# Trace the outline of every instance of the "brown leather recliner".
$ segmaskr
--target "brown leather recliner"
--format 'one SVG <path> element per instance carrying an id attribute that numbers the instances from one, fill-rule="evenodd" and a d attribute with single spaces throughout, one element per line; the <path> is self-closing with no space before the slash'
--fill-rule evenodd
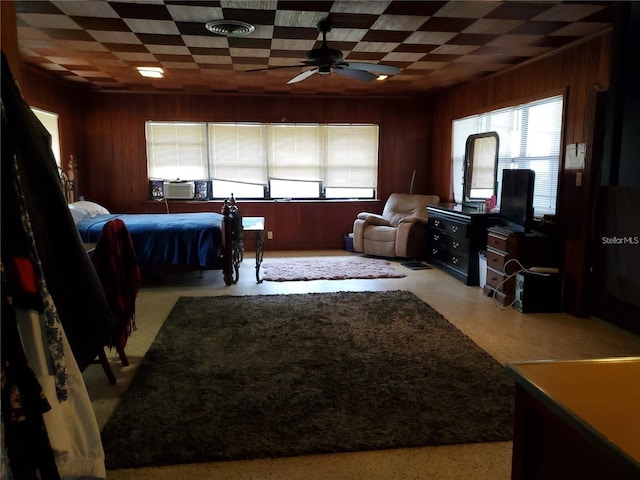
<path id="1" fill-rule="evenodd" d="M 382 215 L 366 212 L 362 212 L 358 214 L 353 227 L 353 246 L 355 251 L 375 256 L 388 257 L 421 258 L 425 256 L 427 244 L 427 205 L 440 203 L 440 198 L 436 195 L 427 195 L 392 193 L 385 204 Z"/>

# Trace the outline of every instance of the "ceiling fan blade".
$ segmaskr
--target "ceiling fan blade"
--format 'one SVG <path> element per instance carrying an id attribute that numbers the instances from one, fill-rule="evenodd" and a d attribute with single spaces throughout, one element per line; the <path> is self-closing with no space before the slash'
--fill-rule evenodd
<path id="1" fill-rule="evenodd" d="M 377 79 L 378 75 L 365 71 L 347 68 L 345 67 L 336 67 L 334 70 L 335 73 L 350 77 L 358 80 L 365 81 L 372 81 Z"/>
<path id="2" fill-rule="evenodd" d="M 288 81 L 287 84 L 290 84 L 297 83 L 309 77 L 318 71 L 318 68 L 314 68 L 303 72 L 295 77 Z"/>
<path id="3" fill-rule="evenodd" d="M 306 66 L 305 64 L 298 64 L 296 65 L 276 66 L 267 67 L 255 69 L 246 70 L 245 72 L 253 72 L 271 70 L 275 69 L 292 68 L 298 68 Z"/>
<path id="4" fill-rule="evenodd" d="M 388 65 L 374 64 L 368 63 L 346 62 L 342 62 L 344 66 L 351 69 L 377 73 L 382 74 L 388 74 L 392 75 L 401 73 L 400 69 L 394 66 Z"/>

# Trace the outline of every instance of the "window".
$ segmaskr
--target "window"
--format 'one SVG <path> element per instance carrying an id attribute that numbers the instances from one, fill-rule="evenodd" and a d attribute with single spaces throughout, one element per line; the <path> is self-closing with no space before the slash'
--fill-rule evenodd
<path id="1" fill-rule="evenodd" d="M 535 216 L 540 217 L 545 214 L 554 214 L 556 210 L 557 191 L 560 160 L 563 102 L 563 96 L 556 96 L 525 104 L 465 118 L 453 121 L 453 151 L 454 195 L 457 202 L 462 199 L 464 157 L 466 140 L 469 135 L 486 131 L 497 131 L 500 139 L 498 166 L 498 203 L 501 195 L 501 179 L 503 169 L 523 168 L 535 170 L 534 209 Z"/>
<path id="2" fill-rule="evenodd" d="M 377 175 L 378 141 L 378 128 L 365 125 L 330 125 L 326 127 L 327 143 L 327 174 L 325 178 L 325 193 L 328 198 L 337 198 L 345 196 L 359 198 L 374 198 Z"/>
<path id="3" fill-rule="evenodd" d="M 262 198 L 265 194 L 265 188 L 267 181 L 267 172 L 264 160 L 266 153 L 266 138 L 264 130 L 261 124 L 246 124 L 231 123 L 227 124 L 208 124 L 209 146 L 208 150 L 211 169 L 212 190 L 215 197 L 222 198 L 230 197 L 232 192 L 236 198 Z"/>
<path id="4" fill-rule="evenodd" d="M 32 110 L 37 117 L 51 136 L 52 148 L 53 154 L 59 167 L 61 166 L 60 151 L 60 143 L 58 123 L 58 114 L 53 113 L 32 107 Z"/>
<path id="5" fill-rule="evenodd" d="M 210 180 L 214 198 L 224 198 L 233 193 L 236 198 L 374 198 L 377 176 L 379 127 L 375 125 L 349 124 L 291 124 L 147 122 L 146 127 L 149 177 L 157 179 Z"/>
<path id="6" fill-rule="evenodd" d="M 206 137 L 206 125 L 202 123 L 171 123 L 147 122 L 146 127 L 147 153 L 150 162 L 149 169 L 150 177 L 171 180 L 204 179 L 208 178 L 208 170 L 205 137 Z"/>

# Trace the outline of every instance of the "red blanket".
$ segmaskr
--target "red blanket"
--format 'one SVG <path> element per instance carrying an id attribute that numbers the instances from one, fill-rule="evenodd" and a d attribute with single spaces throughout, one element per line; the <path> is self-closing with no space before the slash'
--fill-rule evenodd
<path id="1" fill-rule="evenodd" d="M 129 335 L 135 328 L 135 303 L 138 291 L 142 283 L 141 275 L 130 235 L 123 221 L 119 219 L 114 219 L 105 224 L 92 256 L 92 260 L 106 296 L 109 307 L 117 320 L 116 337 L 111 340 L 109 346 L 115 346 L 119 352 L 123 352 Z"/>

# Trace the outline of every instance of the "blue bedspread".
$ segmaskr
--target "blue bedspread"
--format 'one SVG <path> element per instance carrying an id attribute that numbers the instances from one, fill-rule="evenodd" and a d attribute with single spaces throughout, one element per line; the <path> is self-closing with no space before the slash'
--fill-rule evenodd
<path id="1" fill-rule="evenodd" d="M 141 267 L 171 265 L 207 268 L 218 268 L 218 255 L 222 240 L 222 227 L 223 215 L 206 211 L 196 213 L 150 214 L 113 214 L 84 219 L 77 224 L 82 240 L 87 243 L 96 243 L 106 222 L 118 217 L 123 220 L 132 238 L 138 262 Z"/>

